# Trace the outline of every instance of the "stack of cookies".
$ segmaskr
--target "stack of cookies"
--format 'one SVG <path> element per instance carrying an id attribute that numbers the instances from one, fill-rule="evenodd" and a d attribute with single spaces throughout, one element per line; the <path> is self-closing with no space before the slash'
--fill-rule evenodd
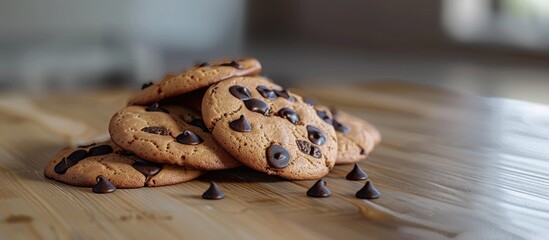
<path id="1" fill-rule="evenodd" d="M 321 179 L 337 164 L 352 164 L 364 159 L 380 141 L 381 137 L 377 129 L 367 122 L 340 111 L 335 112 L 326 107 L 305 101 L 302 97 L 288 91 L 260 75 L 261 65 L 256 59 L 249 58 L 233 61 L 223 61 L 200 64 L 179 74 L 169 74 L 157 82 L 144 84 L 139 92 L 129 99 L 128 105 L 112 116 L 109 127 L 111 139 L 106 142 L 61 150 L 45 167 L 45 177 L 76 186 L 93 187 L 94 192 L 111 192 L 118 188 L 132 188 L 170 185 L 189 181 L 199 176 L 205 171 L 226 169 L 244 166 L 269 174 L 293 180 Z"/>

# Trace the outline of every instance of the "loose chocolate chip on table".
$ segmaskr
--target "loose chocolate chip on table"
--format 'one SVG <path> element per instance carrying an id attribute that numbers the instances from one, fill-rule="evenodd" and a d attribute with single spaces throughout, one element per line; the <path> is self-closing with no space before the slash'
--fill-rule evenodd
<path id="1" fill-rule="evenodd" d="M 281 97 L 286 99 L 292 102 L 294 101 L 293 97 L 287 92 L 288 91 L 284 89 L 282 90 L 273 90 L 278 97 Z"/>
<path id="2" fill-rule="evenodd" d="M 290 121 L 291 123 L 296 124 L 298 123 L 300 119 L 296 112 L 289 108 L 283 108 L 279 110 L 278 114 L 282 117 Z"/>
<path id="3" fill-rule="evenodd" d="M 166 109 L 160 108 L 160 107 L 159 103 L 154 103 L 150 105 L 145 108 L 146 111 L 149 112 L 162 112 L 169 113 Z"/>
<path id="4" fill-rule="evenodd" d="M 252 130 L 252 128 L 246 117 L 243 115 L 241 115 L 239 119 L 232 121 L 229 124 L 232 129 L 239 132 L 248 132 Z"/>
<path id="5" fill-rule="evenodd" d="M 273 100 L 277 98 L 277 96 L 274 91 L 263 85 L 259 85 L 256 89 L 260 94 L 261 95 L 265 98 L 271 100 Z"/>
<path id="6" fill-rule="evenodd" d="M 309 125 L 305 128 L 307 128 L 308 134 L 308 139 L 313 143 L 319 145 L 321 145 L 325 144 L 326 140 L 325 136 L 324 135 L 321 130 L 313 126 Z"/>
<path id="7" fill-rule="evenodd" d="M 269 165 L 270 166 L 274 168 L 283 168 L 287 167 L 290 161 L 291 157 L 287 150 L 281 146 L 279 145 L 274 144 L 267 148 L 267 161 Z"/>
<path id="8" fill-rule="evenodd" d="M 153 176 L 159 173 L 162 168 L 163 167 L 159 164 L 140 159 L 135 161 L 132 165 L 133 168 L 140 172 L 148 178 Z"/>
<path id="9" fill-rule="evenodd" d="M 365 199 L 376 199 L 380 197 L 380 193 L 370 181 L 367 181 L 363 188 L 362 188 L 357 192 L 355 196 L 358 198 Z"/>
<path id="10" fill-rule="evenodd" d="M 111 193 L 115 191 L 116 190 L 116 186 L 115 186 L 105 177 L 101 175 L 98 175 L 96 179 L 97 183 L 93 186 L 92 191 L 95 193 Z"/>
<path id="11" fill-rule="evenodd" d="M 333 119 L 333 121 L 332 125 L 336 131 L 342 132 L 343 133 L 347 133 L 349 132 L 349 128 L 346 126 L 342 124 L 335 119 Z"/>
<path id="12" fill-rule="evenodd" d="M 233 67 L 237 69 L 243 69 L 243 66 L 237 62 L 236 61 L 232 61 L 229 63 L 224 63 L 219 65 L 222 66 L 229 66 Z"/>
<path id="13" fill-rule="evenodd" d="M 144 83 L 141 88 L 142 90 L 147 88 L 151 86 L 152 85 L 154 84 L 151 82 L 146 82 L 148 83 Z"/>
<path id="14" fill-rule="evenodd" d="M 197 127 L 201 128 L 204 132 L 209 132 L 209 130 L 206 126 L 203 120 L 201 119 L 194 119 L 189 122 L 189 124 L 190 124 Z"/>
<path id="15" fill-rule="evenodd" d="M 263 114 L 264 115 L 268 115 L 270 110 L 269 105 L 268 105 L 264 102 L 258 99 L 253 98 L 253 99 L 244 100 L 244 103 L 248 110 L 249 109 L 251 111 Z"/>
<path id="16" fill-rule="evenodd" d="M 109 154 L 113 152 L 113 148 L 109 145 L 101 145 L 99 146 L 94 147 L 90 149 L 89 150 L 89 156 L 97 156 L 102 155 Z"/>
<path id="17" fill-rule="evenodd" d="M 235 97 L 241 100 L 247 100 L 251 98 L 251 93 L 249 89 L 245 87 L 238 85 L 234 85 L 229 88 L 229 92 Z"/>
<path id="18" fill-rule="evenodd" d="M 212 65 L 208 62 L 203 62 L 201 63 L 196 65 L 196 67 L 203 67 L 210 66 Z"/>
<path id="19" fill-rule="evenodd" d="M 169 135 L 169 131 L 165 127 L 159 126 L 152 126 L 148 127 L 145 127 L 141 129 L 141 131 L 154 134 L 163 135 Z"/>
<path id="20" fill-rule="evenodd" d="M 203 142 L 203 139 L 194 133 L 188 130 L 185 130 L 184 132 L 180 134 L 176 137 L 176 141 L 183 144 L 190 145 L 197 145 Z"/>
<path id="21" fill-rule="evenodd" d="M 93 146 L 97 145 L 95 144 L 97 143 L 92 143 L 88 145 L 77 146 L 79 147 L 77 148 L 87 148 Z"/>
<path id="22" fill-rule="evenodd" d="M 307 141 L 300 140 L 296 140 L 297 145 L 299 150 L 303 152 L 316 158 L 321 158 L 322 154 L 319 148 L 315 146 L 311 143 Z"/>
<path id="23" fill-rule="evenodd" d="M 355 163 L 354 168 L 346 175 L 346 179 L 349 180 L 364 180 L 368 178 L 367 174 L 361 169 L 359 165 Z"/>
<path id="24" fill-rule="evenodd" d="M 316 198 L 328 197 L 331 195 L 331 191 L 326 187 L 327 183 L 322 179 L 320 179 L 307 191 L 307 195 L 311 197 L 318 197 Z"/>
<path id="25" fill-rule="evenodd" d="M 322 119 L 329 124 L 332 124 L 332 120 L 325 111 L 322 111 L 316 110 L 317 115 Z"/>
<path id="26" fill-rule="evenodd" d="M 218 200 L 224 198 L 224 193 L 217 184 L 213 181 L 211 181 L 209 188 L 203 193 L 202 197 L 203 199 L 214 200 Z"/>

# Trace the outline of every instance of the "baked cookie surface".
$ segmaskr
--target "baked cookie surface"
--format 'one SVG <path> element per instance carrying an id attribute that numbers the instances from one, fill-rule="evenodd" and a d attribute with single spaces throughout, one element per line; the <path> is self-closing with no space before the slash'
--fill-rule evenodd
<path id="1" fill-rule="evenodd" d="M 202 114 L 206 125 L 219 144 L 232 155 L 245 165 L 256 170 L 290 179 L 317 179 L 327 174 L 335 164 L 337 153 L 337 141 L 335 131 L 331 125 L 327 123 L 317 115 L 314 108 L 304 102 L 300 96 L 288 92 L 281 87 L 262 77 L 233 77 L 211 86 L 207 91 L 202 102 Z"/>
<path id="2" fill-rule="evenodd" d="M 181 106 L 153 104 L 149 106 L 129 106 L 117 112 L 112 118 L 109 125 L 109 130 L 113 142 L 122 148 L 152 162 L 185 166 L 201 170 L 218 170 L 236 167 L 241 165 L 216 142 L 202 120 L 200 114 Z"/>
<path id="3" fill-rule="evenodd" d="M 338 140 L 338 155 L 336 164 L 348 164 L 355 163 L 367 157 L 368 155 L 381 140 L 381 136 L 378 130 L 373 125 L 362 119 L 351 115 L 345 112 L 339 110 L 333 114 L 332 124 L 336 132 Z"/>
<path id="4" fill-rule="evenodd" d="M 150 187 L 170 185 L 189 181 L 201 175 L 201 171 L 179 166 L 155 164 L 141 159 L 129 152 L 123 150 L 110 141 L 99 143 L 88 146 L 74 148 L 65 148 L 58 153 L 49 161 L 45 167 L 44 174 L 47 178 L 74 186 L 91 187 L 95 185 L 97 181 L 97 177 L 101 175 L 105 177 L 118 188 L 138 188 L 146 186 Z"/>
<path id="5" fill-rule="evenodd" d="M 215 61 L 211 63 L 203 63 L 177 74 L 169 74 L 159 81 L 152 83 L 144 84 L 141 91 L 129 99 L 128 105 L 146 105 L 158 102 L 164 99 L 181 95 L 210 85 L 231 77 L 238 76 L 251 76 L 259 74 L 261 70 L 261 66 L 258 60 L 251 58 L 246 58 L 237 60 Z"/>

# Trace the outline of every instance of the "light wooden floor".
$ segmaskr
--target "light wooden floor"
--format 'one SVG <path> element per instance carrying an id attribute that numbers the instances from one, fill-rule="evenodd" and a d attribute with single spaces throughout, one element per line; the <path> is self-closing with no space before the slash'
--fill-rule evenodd
<path id="1" fill-rule="evenodd" d="M 361 164 L 382 194 L 380 199 L 369 201 L 354 198 L 354 194 L 365 182 L 349 182 L 343 178 L 353 166 L 338 166 L 325 178 L 333 195 L 324 199 L 309 198 L 304 193 L 315 181 L 286 181 L 244 169 L 212 172 L 196 181 L 167 187 L 119 190 L 112 194 L 100 195 L 92 193 L 90 189 L 72 187 L 44 179 L 42 172 L 44 165 L 55 152 L 71 143 L 76 144 L 92 138 L 105 139 L 109 117 L 125 102 L 128 92 L 114 92 L 59 94 L 33 97 L 12 94 L 0 96 L 0 239 L 166 239 L 189 238 L 244 239 L 403 239 L 546 239 L 549 233 L 549 107 L 510 100 L 482 98 L 428 87 L 396 83 L 390 84 L 322 86 L 307 87 L 308 94 L 317 96 L 323 103 L 335 106 L 369 120 L 378 126 L 383 136 L 382 143 L 369 158 Z M 209 201 L 199 198 L 212 178 L 225 190 L 226 198 L 219 201 Z"/>

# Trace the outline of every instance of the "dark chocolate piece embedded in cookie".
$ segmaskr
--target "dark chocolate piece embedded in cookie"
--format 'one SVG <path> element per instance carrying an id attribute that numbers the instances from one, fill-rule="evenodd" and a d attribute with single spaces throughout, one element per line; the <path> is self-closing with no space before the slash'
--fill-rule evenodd
<path id="1" fill-rule="evenodd" d="M 241 114 L 240 118 L 229 123 L 230 126 L 233 130 L 241 132 L 248 132 L 252 130 L 252 128 L 249 122 L 245 116 Z"/>
<path id="2" fill-rule="evenodd" d="M 295 124 L 299 123 L 299 117 L 296 112 L 289 108 L 283 108 L 278 111 L 278 115 L 286 119 L 292 123 Z"/>

